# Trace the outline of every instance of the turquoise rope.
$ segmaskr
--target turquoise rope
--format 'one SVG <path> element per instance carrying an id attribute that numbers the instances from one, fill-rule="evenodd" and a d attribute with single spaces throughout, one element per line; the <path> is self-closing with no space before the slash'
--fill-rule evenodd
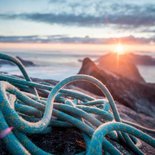
<path id="1" fill-rule="evenodd" d="M 15 135 L 14 135 L 11 131 L 8 135 L 3 138 L 3 142 L 4 142 L 7 148 L 12 154 L 15 154 L 20 155 L 18 154 L 26 155 L 30 155 L 29 151 L 22 145 Z M 0 118 L 1 122 L 0 127 L 0 132 L 1 132 L 9 127 L 1 111 L 0 112 Z"/>
<path id="2" fill-rule="evenodd" d="M 29 134 L 35 134 L 33 133 L 44 134 L 51 134 L 53 126 L 66 128 L 74 127 L 78 128 L 82 133 L 86 144 L 86 155 L 101 154 L 103 150 L 105 154 L 121 154 L 120 150 L 114 147 L 105 137 L 105 135 L 119 143 L 123 142 L 131 151 L 137 154 L 144 154 L 139 149 L 141 142 L 134 137 L 139 138 L 155 148 L 155 140 L 150 136 L 131 126 L 132 125 L 147 132 L 154 134 L 155 130 L 143 127 L 137 124 L 126 121 L 121 119 L 112 96 L 106 87 L 101 82 L 94 78 L 86 75 L 78 75 L 67 78 L 60 82 L 56 86 L 52 86 L 48 83 L 40 83 L 32 82 L 21 62 L 10 56 L 0 53 L 0 59 L 8 60 L 16 64 L 21 71 L 25 79 L 1 74 L 0 77 L 0 121 L 1 119 L 0 128 L 0 133 L 11 126 L 15 129 L 2 139 L 10 153 L 14 155 L 17 154 L 23 154 L 28 155 L 30 154 L 45 155 L 51 154 L 36 146 L 27 136 Z M 95 98 L 75 90 L 69 89 L 63 89 L 66 85 L 77 81 L 83 81 L 91 83 L 98 87 L 106 97 L 106 99 L 95 99 Z M 79 153 L 79 155 L 85 154 L 84 152 Z M 31 95 L 31 90 L 36 93 L 32 94 Z M 39 91 L 43 96 L 38 95 Z M 126 123 L 121 123 L 122 121 Z"/>
<path id="3" fill-rule="evenodd" d="M 123 123 L 117 122 L 110 123 L 112 122 L 108 123 L 106 123 L 100 126 L 96 130 L 93 135 L 89 146 L 89 151 L 88 149 L 87 155 L 91 155 L 92 153 L 92 152 L 96 155 L 101 155 L 102 153 L 102 147 L 108 148 L 108 152 L 112 154 L 121 154 L 121 153 L 113 151 L 105 144 L 103 143 L 107 141 L 104 137 L 105 137 L 105 135 L 114 130 L 117 131 L 125 132 L 129 134 L 133 135 L 142 140 L 153 147 L 155 147 L 155 140 L 154 138 L 139 130 L 129 125 Z M 94 147 L 95 146 L 97 147 Z"/>
<path id="4" fill-rule="evenodd" d="M 28 74 L 25 69 L 24 65 L 20 62 L 21 61 L 16 58 L 2 53 L 0 53 L 0 59 L 4 59 L 5 60 L 10 61 L 15 64 L 17 65 L 24 77 L 27 81 L 31 81 L 31 80 Z M 34 91 L 34 92 L 37 96 L 38 98 L 38 94 L 36 89 L 32 87 L 32 88 Z"/>

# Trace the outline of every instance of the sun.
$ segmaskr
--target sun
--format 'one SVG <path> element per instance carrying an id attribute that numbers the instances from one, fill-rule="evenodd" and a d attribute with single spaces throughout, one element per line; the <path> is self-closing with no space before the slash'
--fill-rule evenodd
<path id="1" fill-rule="evenodd" d="M 125 50 L 123 44 L 119 44 L 121 43 L 117 44 L 114 48 L 114 51 L 116 54 L 121 55 L 125 53 Z"/>

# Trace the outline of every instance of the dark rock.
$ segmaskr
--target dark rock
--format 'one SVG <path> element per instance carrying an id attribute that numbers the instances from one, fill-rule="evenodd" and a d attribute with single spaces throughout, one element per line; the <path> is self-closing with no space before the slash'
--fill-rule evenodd
<path id="1" fill-rule="evenodd" d="M 17 56 L 16 58 L 20 60 L 24 66 L 36 66 L 32 61 L 26 60 L 23 59 Z"/>
<path id="2" fill-rule="evenodd" d="M 120 75 L 117 75 L 113 73 L 106 70 L 104 70 L 96 66 L 96 64 L 88 58 L 85 58 L 83 62 L 82 66 L 79 72 L 79 74 L 85 74 L 93 76 L 98 79 L 104 84 L 105 84 L 110 91 L 115 100 L 122 104 L 123 104 L 128 107 L 129 107 L 137 112 L 143 113 L 149 116 L 151 116 L 155 117 L 155 87 L 150 84 L 138 82 L 133 80 L 131 80 Z M 75 84 L 75 85 L 98 95 L 101 95 L 101 93 L 96 87 L 91 84 L 82 82 L 79 82 Z"/>
<path id="3" fill-rule="evenodd" d="M 135 61 L 139 58 L 138 55 L 131 54 L 119 55 L 111 53 L 106 55 L 105 55 L 101 57 L 98 61 L 98 67 L 102 69 L 105 69 L 116 74 L 121 75 L 132 80 L 135 80 L 140 82 L 144 82 L 144 80 L 140 74 L 135 64 L 139 62 L 137 61 Z"/>
<path id="4" fill-rule="evenodd" d="M 84 141 L 82 137 L 82 135 L 77 129 L 73 128 L 54 128 L 53 127 L 51 135 L 47 134 L 41 136 L 36 134 L 36 135 L 29 136 L 35 144 L 39 147 L 50 153 L 55 154 L 60 154 L 65 155 L 63 154 L 69 155 L 73 155 L 77 153 L 77 152 L 81 152 L 85 150 L 85 146 Z M 38 136 L 40 137 L 38 140 Z"/>
<path id="5" fill-rule="evenodd" d="M 25 60 L 17 56 L 16 58 L 21 61 L 24 66 L 35 66 L 37 65 L 32 62 L 33 61 Z M 9 65 L 14 66 L 15 64 L 9 61 L 0 59 L 0 66 L 5 65 Z"/>

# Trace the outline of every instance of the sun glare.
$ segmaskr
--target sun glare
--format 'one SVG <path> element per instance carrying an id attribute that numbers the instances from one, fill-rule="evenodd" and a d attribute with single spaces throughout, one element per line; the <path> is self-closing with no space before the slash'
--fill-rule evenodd
<path id="1" fill-rule="evenodd" d="M 114 52 L 119 55 L 126 53 L 125 52 L 124 46 L 123 45 L 119 43 L 119 44 L 116 45 L 114 49 Z"/>

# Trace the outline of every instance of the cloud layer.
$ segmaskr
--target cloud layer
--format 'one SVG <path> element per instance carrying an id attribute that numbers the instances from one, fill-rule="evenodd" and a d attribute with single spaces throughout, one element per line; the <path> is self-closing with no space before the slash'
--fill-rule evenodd
<path id="1" fill-rule="evenodd" d="M 16 19 L 31 20 L 37 22 L 41 22 L 51 24 L 71 25 L 82 26 L 86 26 L 88 27 L 95 26 L 114 25 L 123 27 L 134 28 L 138 27 L 151 26 L 155 25 L 155 5 L 147 4 L 144 5 L 130 4 L 107 3 L 103 4 L 103 2 L 99 0 L 95 1 L 97 2 L 86 1 L 81 4 L 82 1 L 77 2 L 70 0 L 66 1 L 65 3 L 60 0 L 54 3 L 51 0 L 51 10 L 47 13 L 44 12 L 40 13 L 32 13 L 26 14 L 28 13 L 12 14 L 0 14 L 0 18 L 7 19 Z"/>
<path id="2" fill-rule="evenodd" d="M 13 11 L 8 12 L 9 9 L 5 9 L 0 11 L 0 19 L 1 23 L 0 28 L 0 34 L 8 36 L 9 37 L 0 36 L 0 42 L 78 42 L 109 43 L 116 38 L 102 39 L 97 39 L 97 37 L 109 37 L 130 36 L 124 38 L 127 42 L 131 43 L 134 41 L 138 43 L 147 43 L 154 42 L 155 34 L 155 0 L 133 0 L 135 1 L 127 0 L 118 0 L 120 1 L 112 0 L 107 1 L 99 0 L 55 0 L 57 1 L 49 0 L 41 0 L 33 1 L 33 6 L 31 1 L 27 1 L 27 4 L 23 5 L 18 0 L 14 0 L 15 2 Z M 67 34 L 70 36 L 54 36 L 51 34 Z M 88 35 L 92 37 L 69 37 L 72 36 L 84 36 Z M 9 0 L 4 0 L 8 6 Z M 24 8 L 19 9 L 18 5 Z M 0 2 L 0 6 L 2 6 L 2 2 Z M 9 7 L 12 8 L 12 5 Z M 14 36 L 18 35 L 19 37 Z M 23 35 L 30 35 L 26 36 Z M 45 36 L 50 35 L 52 36 Z"/>

